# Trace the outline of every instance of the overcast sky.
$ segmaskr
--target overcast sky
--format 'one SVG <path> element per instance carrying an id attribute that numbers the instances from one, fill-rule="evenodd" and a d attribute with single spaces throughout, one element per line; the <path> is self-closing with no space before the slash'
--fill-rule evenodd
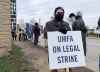
<path id="1" fill-rule="evenodd" d="M 83 14 L 86 25 L 95 26 L 96 26 L 98 18 L 100 15 L 100 0 L 17 0 L 17 16 L 18 20 L 20 19 L 24 19 L 25 22 L 29 22 L 33 17 L 35 20 L 38 20 L 40 17 L 42 25 L 45 25 L 45 22 L 49 20 L 52 15 L 53 17 L 53 14 L 55 7 L 60 6 L 64 8 L 65 10 L 65 21 L 67 16 L 68 18 L 69 13 L 73 12 L 76 13 L 77 11 L 81 11 Z"/>

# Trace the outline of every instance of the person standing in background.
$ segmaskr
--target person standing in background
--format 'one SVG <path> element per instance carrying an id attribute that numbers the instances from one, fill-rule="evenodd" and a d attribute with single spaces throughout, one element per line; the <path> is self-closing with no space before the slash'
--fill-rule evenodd
<path id="1" fill-rule="evenodd" d="M 34 30 L 33 28 L 34 38 L 34 45 L 38 45 L 38 41 L 40 34 L 40 29 L 38 23 L 35 23 Z"/>
<path id="2" fill-rule="evenodd" d="M 97 38 L 100 38 L 100 17 L 99 17 L 97 29 Z"/>
<path id="3" fill-rule="evenodd" d="M 72 25 L 75 21 L 76 19 L 76 15 L 74 13 L 70 13 L 68 19 L 67 20 L 72 31 Z"/>
<path id="4" fill-rule="evenodd" d="M 22 29 L 19 29 L 19 41 L 23 40 L 22 39 Z"/>
<path id="5" fill-rule="evenodd" d="M 43 32 L 44 43 L 44 47 L 45 49 L 48 45 L 47 42 L 47 32 L 45 26 L 44 28 L 44 32 L 43 30 L 44 34 Z"/>
<path id="6" fill-rule="evenodd" d="M 13 28 L 11 31 L 12 39 L 15 40 L 16 40 L 17 36 L 15 29 Z"/>
<path id="7" fill-rule="evenodd" d="M 72 27 L 73 31 L 81 31 L 82 37 L 83 46 L 84 52 L 85 57 L 86 55 L 86 39 L 87 27 L 85 25 L 84 21 L 82 17 L 82 13 L 80 12 L 78 12 L 76 17 L 76 21 L 72 24 Z"/>

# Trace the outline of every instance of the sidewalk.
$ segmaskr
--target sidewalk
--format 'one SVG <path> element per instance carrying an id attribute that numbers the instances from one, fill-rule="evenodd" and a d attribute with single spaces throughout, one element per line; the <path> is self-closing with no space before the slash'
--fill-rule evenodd
<path id="1" fill-rule="evenodd" d="M 79 69 L 84 69 L 82 71 L 85 69 L 89 71 L 90 69 L 90 72 L 98 72 L 98 61 L 97 63 L 98 59 L 98 55 L 100 55 L 100 39 L 99 39 L 95 37 L 87 37 L 87 51 L 86 64 L 86 68 L 81 68 Z M 78 72 L 77 71 L 77 69 L 73 69 L 75 70 L 74 71 Z M 40 41 L 41 41 L 41 40 L 40 39 Z"/>
<path id="2" fill-rule="evenodd" d="M 33 68 L 34 66 L 37 71 L 38 69 L 38 72 L 50 72 L 48 65 L 48 51 L 47 53 L 48 50 L 44 48 L 40 48 L 34 47 L 33 46 L 32 42 L 29 41 L 25 42 L 19 42 L 18 41 L 14 42 L 14 43 L 22 48 L 23 48 L 23 50 L 27 59 L 33 64 Z M 96 60 L 95 62 L 94 57 L 90 58 L 92 57 L 88 55 L 89 57 L 88 56 L 86 60 L 87 66 L 85 67 L 77 68 L 73 68 L 73 72 L 97 72 L 94 70 L 98 69 L 95 67 L 95 64 Z M 65 72 L 63 71 L 59 70 L 61 71 L 59 72 Z M 90 54 L 89 52 L 88 54 Z"/>

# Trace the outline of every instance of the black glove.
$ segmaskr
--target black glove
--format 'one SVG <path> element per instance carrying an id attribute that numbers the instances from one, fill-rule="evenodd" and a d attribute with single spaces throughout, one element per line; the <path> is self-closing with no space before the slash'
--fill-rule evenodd
<path id="1" fill-rule="evenodd" d="M 59 31 L 60 32 L 64 34 L 68 33 L 67 32 L 67 30 L 63 28 L 60 28 Z"/>

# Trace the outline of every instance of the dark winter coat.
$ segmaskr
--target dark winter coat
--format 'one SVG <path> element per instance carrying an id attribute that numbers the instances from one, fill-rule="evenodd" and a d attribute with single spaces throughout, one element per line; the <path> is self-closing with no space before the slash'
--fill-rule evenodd
<path id="1" fill-rule="evenodd" d="M 98 21 L 98 25 L 100 28 L 100 17 Z"/>
<path id="2" fill-rule="evenodd" d="M 39 36 L 40 34 L 40 30 L 39 26 L 34 26 L 33 32 L 35 36 Z"/>
<path id="3" fill-rule="evenodd" d="M 81 31 L 82 37 L 82 39 L 84 51 L 85 57 L 86 55 L 86 35 L 87 29 L 84 22 L 82 18 L 80 18 L 76 20 L 72 25 L 72 29 L 75 31 Z"/>
<path id="4" fill-rule="evenodd" d="M 59 21 L 53 20 L 48 22 L 47 21 L 45 29 L 46 31 L 45 30 L 46 33 L 50 31 L 59 31 L 59 29 L 67 29 L 65 30 L 70 31 L 71 30 L 69 24 L 67 22 L 63 21 L 57 22 Z M 47 34 L 45 34 L 45 38 L 47 38 Z"/>

